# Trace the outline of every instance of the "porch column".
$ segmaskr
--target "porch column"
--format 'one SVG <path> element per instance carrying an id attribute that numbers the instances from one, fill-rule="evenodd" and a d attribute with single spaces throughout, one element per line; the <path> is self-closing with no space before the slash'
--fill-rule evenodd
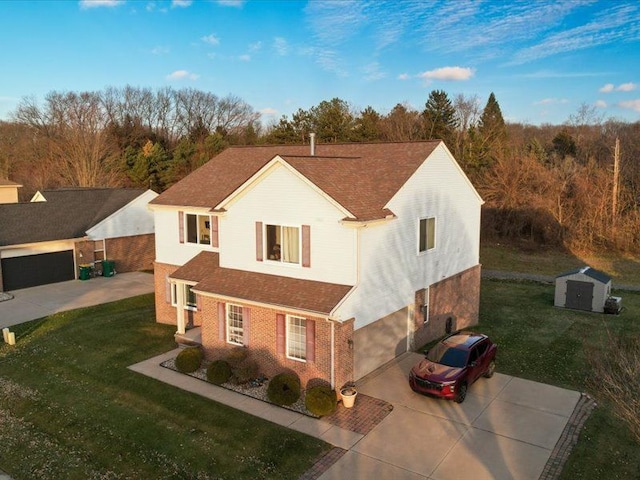
<path id="1" fill-rule="evenodd" d="M 185 311 L 184 307 L 185 303 L 184 292 L 184 285 L 176 282 L 176 296 L 177 328 L 177 334 L 183 334 L 186 332 L 185 323 Z"/>

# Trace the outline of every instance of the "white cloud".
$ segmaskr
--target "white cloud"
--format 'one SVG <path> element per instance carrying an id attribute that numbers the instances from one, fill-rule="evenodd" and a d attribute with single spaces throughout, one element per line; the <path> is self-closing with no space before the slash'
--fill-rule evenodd
<path id="1" fill-rule="evenodd" d="M 185 80 L 183 79 L 195 80 L 199 78 L 199 75 L 190 72 L 186 70 L 177 70 L 166 76 L 167 81 L 168 80 Z"/>
<path id="2" fill-rule="evenodd" d="M 201 40 L 206 43 L 216 46 L 220 44 L 220 40 L 215 34 L 211 34 L 201 37 Z"/>
<path id="3" fill-rule="evenodd" d="M 607 107 L 607 103 L 605 101 L 601 100 L 597 100 L 594 104 L 595 107 L 600 108 L 605 108 Z"/>
<path id="4" fill-rule="evenodd" d="M 245 2 L 245 0 L 218 0 L 218 4 L 222 6 L 225 6 L 238 8 L 242 8 Z"/>
<path id="5" fill-rule="evenodd" d="M 364 75 L 365 80 L 372 81 L 379 80 L 386 77 L 386 73 L 382 71 L 379 62 L 372 62 L 366 65 L 365 65 L 363 69 Z"/>
<path id="6" fill-rule="evenodd" d="M 618 91 L 628 92 L 631 91 L 636 90 L 637 86 L 638 85 L 631 82 L 629 82 L 620 85 L 615 89 Z"/>
<path id="7" fill-rule="evenodd" d="M 457 81 L 462 81 L 470 79 L 475 73 L 474 69 L 455 66 L 456 67 L 444 67 L 424 72 L 418 75 L 421 78 L 428 80 Z"/>
<path id="8" fill-rule="evenodd" d="M 163 46 L 155 46 L 151 51 L 152 54 L 155 55 L 165 55 L 169 53 L 170 51 L 171 50 L 167 47 Z"/>
<path id="9" fill-rule="evenodd" d="M 257 41 L 257 42 L 249 44 L 248 48 L 250 52 L 256 52 L 262 49 L 262 43 L 261 41 Z"/>
<path id="10" fill-rule="evenodd" d="M 401 73 L 403 74 L 399 74 L 397 78 L 399 80 L 408 80 L 410 77 L 410 75 L 406 73 Z"/>
<path id="11" fill-rule="evenodd" d="M 193 3 L 192 0 L 172 0 L 171 5 L 172 8 L 180 7 L 184 8 L 188 7 Z"/>
<path id="12" fill-rule="evenodd" d="M 598 92 L 604 93 L 608 93 L 613 91 L 615 87 L 614 86 L 613 84 L 609 83 L 607 84 L 606 84 L 598 90 L 600 91 Z"/>
<path id="13" fill-rule="evenodd" d="M 640 99 L 636 99 L 636 100 L 623 101 L 618 103 L 618 106 L 622 108 L 629 109 L 639 112 L 640 112 Z"/>
<path id="14" fill-rule="evenodd" d="M 115 7 L 119 5 L 124 3 L 124 0 L 80 0 L 79 4 L 82 9 L 96 8 L 101 7 Z"/>
<path id="15" fill-rule="evenodd" d="M 251 56 L 248 54 L 243 54 L 238 57 L 238 60 L 246 62 L 249 62 L 251 60 Z"/>
<path id="16" fill-rule="evenodd" d="M 279 113 L 276 109 L 269 107 L 262 109 L 258 112 L 264 115 L 276 115 Z"/>
<path id="17" fill-rule="evenodd" d="M 567 99 L 547 98 L 546 98 L 541 100 L 533 103 L 535 104 L 533 105 L 545 105 L 560 104 L 564 104 L 569 103 Z"/>
<path id="18" fill-rule="evenodd" d="M 286 56 L 289 52 L 289 47 L 288 43 L 286 39 L 282 37 L 275 37 L 273 45 L 278 55 L 282 56 Z"/>

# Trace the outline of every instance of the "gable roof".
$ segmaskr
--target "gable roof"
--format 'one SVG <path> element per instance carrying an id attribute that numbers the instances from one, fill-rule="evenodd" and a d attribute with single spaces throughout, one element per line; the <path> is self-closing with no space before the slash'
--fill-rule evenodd
<path id="1" fill-rule="evenodd" d="M 559 275 L 555 278 L 559 278 L 579 274 L 583 274 L 600 282 L 605 284 L 611 281 L 611 277 L 604 273 L 588 266 L 584 266 Z"/>
<path id="2" fill-rule="evenodd" d="M 22 187 L 22 185 L 15 182 L 11 181 L 7 179 L 4 179 L 0 177 L 0 187 Z"/>
<path id="3" fill-rule="evenodd" d="M 112 214 L 146 191 L 142 189 L 106 188 L 71 188 L 56 190 L 48 190 L 41 192 L 46 201 L 32 202 L 0 205 L 0 246 L 79 238 L 85 236 L 87 230 Z"/>
<path id="4" fill-rule="evenodd" d="M 203 207 L 213 208 L 222 202 L 277 155 L 348 211 L 358 220 L 370 220 L 383 218 L 390 214 L 385 205 L 441 142 L 437 141 L 418 142 L 359 143 L 343 144 L 320 144 L 315 146 L 315 155 L 310 156 L 310 145 L 293 145 L 234 147 L 228 148 L 201 167 L 174 185 L 150 203 L 156 205 Z"/>
<path id="5" fill-rule="evenodd" d="M 327 316 L 346 294 L 351 290 L 352 286 L 335 284 L 225 268 L 219 266 L 219 254 L 214 252 L 201 252 L 183 266 L 170 275 L 170 278 L 180 280 L 197 283 L 193 290 L 240 300 L 263 303 L 277 307 L 297 309 L 322 314 Z"/>

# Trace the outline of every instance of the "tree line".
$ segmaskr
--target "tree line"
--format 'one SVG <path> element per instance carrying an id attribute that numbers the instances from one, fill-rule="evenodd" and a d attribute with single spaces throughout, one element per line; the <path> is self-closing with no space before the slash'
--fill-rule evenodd
<path id="1" fill-rule="evenodd" d="M 126 86 L 97 92 L 50 92 L 41 104 L 33 98 L 22 99 L 8 122 L 0 122 L 0 176 L 23 184 L 25 197 L 40 189 L 67 186 L 138 186 L 163 191 L 230 145 L 307 143 L 313 131 L 319 143 L 344 142 L 443 140 L 484 198 L 482 234 L 485 239 L 515 242 L 530 246 L 551 245 L 586 250 L 604 248 L 640 252 L 640 122 L 630 123 L 601 117 L 593 106 L 582 105 L 563 125 L 534 125 L 506 122 L 493 92 L 484 103 L 476 96 L 457 95 L 451 99 L 444 90 L 431 90 L 422 110 L 400 103 L 384 114 L 370 107 L 357 109 L 343 99 L 333 98 L 264 126 L 251 106 L 233 94 L 223 97 L 194 89 L 152 89 Z M 616 139 L 621 147 L 615 163 Z M 620 167 L 614 176 L 614 163 Z"/>

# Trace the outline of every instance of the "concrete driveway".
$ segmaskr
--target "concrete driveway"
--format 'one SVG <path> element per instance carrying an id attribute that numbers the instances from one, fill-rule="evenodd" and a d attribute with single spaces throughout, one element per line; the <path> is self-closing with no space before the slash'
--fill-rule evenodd
<path id="1" fill-rule="evenodd" d="M 359 392 L 391 402 L 395 408 L 383 421 L 349 450 L 342 458 L 319 478 L 323 479 L 366 478 L 457 480 L 463 478 L 478 480 L 534 480 L 539 478 L 549 457 L 580 397 L 580 393 L 496 373 L 492 379 L 481 378 L 469 388 L 465 402 L 461 404 L 430 398 L 414 393 L 408 385 L 408 373 L 411 367 L 423 357 L 419 354 L 411 353 L 402 356 L 396 361 L 358 382 Z"/>
<path id="2" fill-rule="evenodd" d="M 116 275 L 112 277 L 96 277 L 86 281 L 74 280 L 12 291 L 13 299 L 0 302 L 0 328 L 8 327 L 63 311 L 106 303 L 154 291 L 154 282 L 152 274 L 140 272 L 131 272 Z"/>

